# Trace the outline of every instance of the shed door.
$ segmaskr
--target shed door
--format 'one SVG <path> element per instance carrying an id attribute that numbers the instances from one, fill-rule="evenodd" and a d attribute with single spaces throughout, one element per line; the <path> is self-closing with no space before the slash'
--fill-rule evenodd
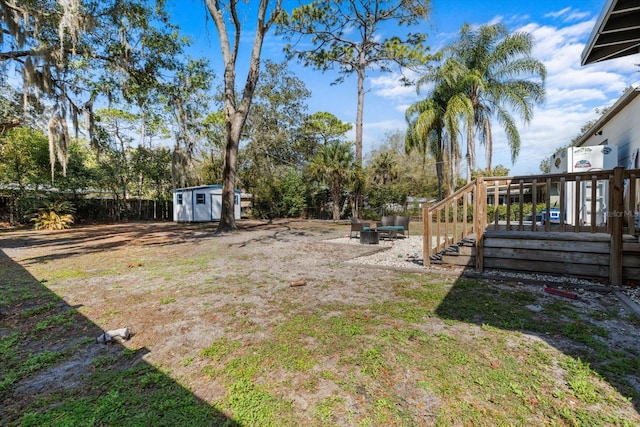
<path id="1" fill-rule="evenodd" d="M 211 194 L 211 198 L 212 220 L 220 220 L 221 218 L 221 195 Z"/>

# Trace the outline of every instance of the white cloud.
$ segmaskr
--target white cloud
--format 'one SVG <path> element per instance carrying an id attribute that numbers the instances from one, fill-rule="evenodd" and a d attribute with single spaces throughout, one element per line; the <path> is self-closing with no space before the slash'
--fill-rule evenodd
<path id="1" fill-rule="evenodd" d="M 530 22 L 515 29 L 531 33 L 535 41 L 533 56 L 543 62 L 547 70 L 546 90 L 547 96 L 544 105 L 536 107 L 532 121 L 528 125 L 520 124 L 519 128 L 522 142 L 520 154 L 515 164 L 511 165 L 510 153 L 504 133 L 498 124 L 494 122 L 494 144 L 493 165 L 502 164 L 511 169 L 512 174 L 518 175 L 539 173 L 539 164 L 559 147 L 569 144 L 577 135 L 584 124 L 597 117 L 596 109 L 611 105 L 621 96 L 624 89 L 640 79 L 640 54 L 587 66 L 580 66 L 581 53 L 595 23 L 595 19 L 587 19 L 590 14 L 567 8 L 550 14 L 545 17 L 558 20 L 561 24 L 555 25 L 539 22 Z M 369 80 L 370 92 L 365 109 L 365 149 L 377 143 L 386 132 L 407 128 L 403 119 L 405 108 L 418 98 L 414 87 L 403 87 L 399 81 L 399 74 L 383 74 Z M 478 166 L 484 167 L 484 155 L 482 147 L 478 147 Z M 503 22 L 504 16 L 496 16 L 490 23 Z M 400 117 L 395 120 L 390 117 L 396 114 Z"/>
<path id="2" fill-rule="evenodd" d="M 386 73 L 369 79 L 370 91 L 375 95 L 383 98 L 392 102 L 402 102 L 405 100 L 416 97 L 416 86 L 407 86 L 401 81 L 402 75 L 399 73 Z M 408 71 L 404 73 L 407 78 L 412 79 L 416 77 L 415 73 Z"/>
<path id="3" fill-rule="evenodd" d="M 501 23 L 504 21 L 504 17 L 499 15 L 495 17 L 485 24 L 488 25 L 492 25 Z"/>
<path id="4" fill-rule="evenodd" d="M 574 9 L 570 7 L 568 7 L 558 11 L 549 13 L 543 16 L 550 18 L 556 19 L 561 18 L 564 23 L 573 22 L 585 19 L 591 15 L 589 12 L 582 12 Z"/>
<path id="5" fill-rule="evenodd" d="M 573 11 L 565 18 L 565 22 L 569 22 L 578 21 L 587 18 L 591 15 L 589 12 L 585 12 Z"/>
<path id="6" fill-rule="evenodd" d="M 567 7 L 563 9 L 562 9 L 559 11 L 551 12 L 544 15 L 546 17 L 557 18 L 566 14 L 571 10 L 571 7 Z"/>
<path id="7" fill-rule="evenodd" d="M 605 102 L 607 98 L 604 92 L 600 89 L 584 88 L 571 89 L 569 88 L 554 87 L 552 88 L 547 88 L 547 99 L 545 107 L 550 108 L 549 107 L 582 105 L 586 102 Z"/>
<path id="8" fill-rule="evenodd" d="M 550 85 L 556 88 L 567 88 L 571 89 L 588 88 L 597 88 L 607 93 L 618 92 L 622 91 L 628 84 L 618 73 L 611 72 L 588 71 L 583 69 L 569 69 L 564 72 L 560 72 L 549 77 Z"/>

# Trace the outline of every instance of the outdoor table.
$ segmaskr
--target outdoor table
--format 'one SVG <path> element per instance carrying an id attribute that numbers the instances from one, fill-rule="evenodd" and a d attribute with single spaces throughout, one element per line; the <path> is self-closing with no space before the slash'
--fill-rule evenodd
<path id="1" fill-rule="evenodd" d="M 379 242 L 379 235 L 377 230 L 364 230 L 360 232 L 360 243 L 363 244 L 378 244 Z"/>
<path id="2" fill-rule="evenodd" d="M 391 238 L 397 238 L 397 235 L 398 231 L 402 232 L 404 228 L 401 226 L 379 226 L 375 229 L 380 233 L 385 234 Z"/>

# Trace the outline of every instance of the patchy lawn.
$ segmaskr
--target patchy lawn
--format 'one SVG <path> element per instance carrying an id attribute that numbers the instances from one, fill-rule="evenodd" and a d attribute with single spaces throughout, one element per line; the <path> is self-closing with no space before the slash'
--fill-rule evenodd
<path id="1" fill-rule="evenodd" d="M 462 278 L 449 274 L 406 273 L 343 263 L 377 249 L 371 246 L 333 244 L 324 240 L 343 235 L 349 226 L 315 222 L 244 223 L 239 233 L 215 237 L 212 225 L 180 225 L 168 223 L 140 223 L 84 227 L 58 232 L 13 231 L 0 233 L 0 425 L 262 426 L 495 425 L 640 425 L 640 325 L 610 293 L 585 290 L 577 302 L 541 292 L 543 286 Z M 127 326 L 133 333 L 129 341 L 104 345 L 95 342 L 103 331 Z M 306 286 L 290 287 L 290 281 L 306 279 Z"/>

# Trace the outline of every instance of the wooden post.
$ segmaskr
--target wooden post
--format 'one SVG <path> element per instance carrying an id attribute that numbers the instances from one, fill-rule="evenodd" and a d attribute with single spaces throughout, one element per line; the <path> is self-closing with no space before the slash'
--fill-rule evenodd
<path id="1" fill-rule="evenodd" d="M 590 205 L 591 213 L 590 218 L 591 232 L 594 233 L 596 232 L 596 226 L 598 225 L 596 222 L 597 218 L 596 213 L 597 215 L 597 189 L 598 183 L 597 176 L 591 176 L 591 201 Z M 586 193 L 585 196 L 586 198 Z"/>
<path id="2" fill-rule="evenodd" d="M 506 183 L 506 204 L 507 202 L 506 209 L 506 230 L 509 231 L 511 230 L 511 224 L 510 226 L 511 220 L 511 180 L 507 180 Z"/>
<path id="3" fill-rule="evenodd" d="M 444 223 L 445 243 L 445 248 L 449 246 L 449 223 L 450 225 L 449 218 L 449 206 L 446 202 L 443 206 L 444 216 Z"/>
<path id="4" fill-rule="evenodd" d="M 635 217 L 637 209 L 636 206 L 637 203 L 636 198 L 636 180 L 637 176 L 635 173 L 631 173 L 629 179 L 629 201 L 627 213 L 629 228 L 629 234 L 636 235 L 635 221 Z"/>
<path id="5" fill-rule="evenodd" d="M 485 227 L 484 225 L 486 221 L 486 208 L 487 200 L 484 180 L 482 176 L 477 176 L 475 187 L 474 212 L 474 228 L 476 236 L 475 243 L 476 254 L 475 257 L 476 270 L 479 272 L 483 272 L 483 243 Z"/>
<path id="6" fill-rule="evenodd" d="M 494 181 L 494 229 L 498 231 L 499 217 L 498 213 L 499 211 L 499 190 L 500 180 L 496 180 L 498 181 Z"/>
<path id="7" fill-rule="evenodd" d="M 532 223 L 531 227 L 532 231 L 536 231 L 537 229 L 537 179 L 533 179 L 531 185 L 532 207 Z"/>
<path id="8" fill-rule="evenodd" d="M 610 284 L 613 286 L 621 286 L 623 281 L 622 279 L 623 253 L 624 202 L 623 198 L 624 180 L 624 168 L 619 166 L 613 169 L 613 184 L 610 189 L 612 193 L 612 206 L 608 213 L 611 224 L 610 270 L 609 275 Z"/>
<path id="9" fill-rule="evenodd" d="M 468 233 L 468 195 L 470 194 L 467 189 L 467 194 L 466 192 L 463 196 L 463 212 L 462 216 L 463 220 L 463 234 L 462 238 L 463 238 L 467 237 Z"/>
<path id="10" fill-rule="evenodd" d="M 548 232 L 550 231 L 550 210 L 551 206 L 550 206 L 551 184 L 551 179 L 547 177 L 546 186 L 546 193 L 545 197 L 546 203 L 546 210 L 545 231 Z"/>
<path id="11" fill-rule="evenodd" d="M 560 231 L 565 233 L 565 225 L 567 216 L 566 207 L 566 179 L 563 175 L 560 180 Z"/>
<path id="12" fill-rule="evenodd" d="M 581 223 L 580 214 L 582 205 L 581 190 L 581 177 L 576 175 L 575 182 L 575 188 L 574 197 L 575 195 L 574 204 L 574 220 L 575 232 L 581 232 Z"/>
<path id="13" fill-rule="evenodd" d="M 430 264 L 431 248 L 432 244 L 431 231 L 431 213 L 428 206 L 423 207 L 423 266 L 429 266 Z"/>
<path id="14" fill-rule="evenodd" d="M 521 178 L 519 181 L 519 225 L 518 230 L 522 231 L 524 230 L 523 225 L 524 216 L 523 211 L 523 182 L 524 182 Z"/>

